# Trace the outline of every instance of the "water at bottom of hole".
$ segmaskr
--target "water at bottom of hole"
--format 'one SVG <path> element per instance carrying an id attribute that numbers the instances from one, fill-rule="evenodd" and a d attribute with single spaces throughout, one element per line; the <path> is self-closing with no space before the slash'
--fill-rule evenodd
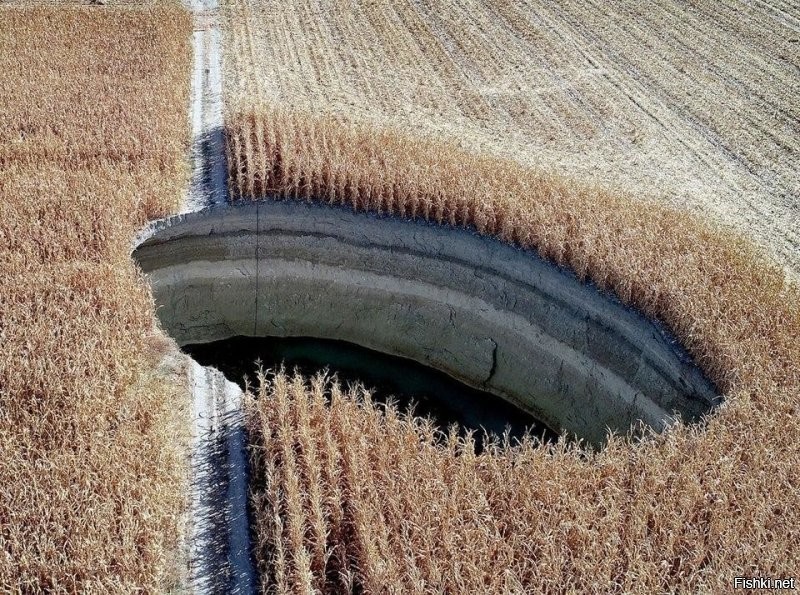
<path id="1" fill-rule="evenodd" d="M 246 377 L 253 387 L 256 382 L 257 359 L 265 370 L 276 370 L 283 366 L 290 372 L 296 369 L 308 378 L 323 370 L 336 375 L 343 386 L 359 383 L 371 391 L 374 402 L 384 403 L 391 398 L 402 412 L 413 404 L 416 416 L 431 417 L 443 431 L 455 423 L 462 435 L 469 430 L 474 430 L 478 451 L 483 449 L 483 431 L 500 435 L 508 428 L 512 440 L 522 437 L 526 431 L 545 440 L 553 440 L 558 437 L 553 431 L 526 412 L 497 396 L 468 386 L 439 371 L 405 358 L 392 356 L 341 341 L 308 338 L 237 337 L 203 344 L 184 345 L 183 350 L 201 365 L 216 367 L 230 380 L 244 387 Z"/>

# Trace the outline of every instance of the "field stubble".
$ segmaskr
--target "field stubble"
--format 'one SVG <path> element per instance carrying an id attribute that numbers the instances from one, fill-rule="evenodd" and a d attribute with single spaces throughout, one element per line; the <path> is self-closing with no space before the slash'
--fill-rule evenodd
<path id="1" fill-rule="evenodd" d="M 763 87 L 761 96 L 742 90 L 758 84 L 753 64 L 759 62 L 792 87 L 775 43 L 791 65 L 797 54 L 763 32 L 773 13 L 760 12 L 745 30 L 722 4 L 714 30 L 704 4 L 668 32 L 685 40 L 652 52 L 653 66 L 629 64 L 675 16 L 676 6 L 663 2 L 651 14 L 610 18 L 601 6 L 585 19 L 606 19 L 605 26 L 578 27 L 589 5 L 574 4 L 561 10 L 508 3 L 371 3 L 348 8 L 321 2 L 261 3 L 233 0 L 226 5 L 227 146 L 232 192 L 240 197 L 318 200 L 474 228 L 538 252 L 668 325 L 724 394 L 727 403 L 701 426 L 679 425 L 636 446 L 616 437 L 595 455 L 568 448 L 501 447 L 476 457 L 464 444 L 435 445 L 426 425 L 379 412 L 321 381 L 280 376 L 262 386 L 260 400 L 250 402 L 259 555 L 267 589 L 346 591 L 354 583 L 373 593 L 390 585 L 414 592 L 510 592 L 532 587 L 551 592 L 726 592 L 734 576 L 791 576 L 798 567 L 799 489 L 800 291 L 773 262 L 741 237 L 669 205 L 686 204 L 711 214 L 730 213 L 790 269 L 797 266 L 793 198 L 797 182 L 791 148 L 794 104 L 779 89 Z M 723 43 L 752 45 L 733 61 L 718 56 Z M 689 72 L 684 91 L 670 77 L 679 63 Z M 739 107 L 712 109 L 720 93 L 728 93 Z M 702 64 L 718 66 L 697 87 Z M 688 22 L 706 34 L 691 34 Z"/>
<path id="2" fill-rule="evenodd" d="M 336 0 L 295 0 L 291 2 L 228 0 L 222 4 L 225 21 L 226 103 L 231 114 L 260 104 L 282 107 L 449 140 L 472 152 L 490 153 L 591 184 L 688 209 L 750 235 L 796 277 L 800 272 L 800 166 L 796 149 L 800 136 L 800 109 L 794 98 L 799 94 L 800 43 L 796 43 L 799 14 L 774 10 L 768 3 L 700 2 L 690 7 L 670 0 L 650 4 L 579 2 L 556 4 L 526 0 L 349 3 Z"/>
<path id="3" fill-rule="evenodd" d="M 4 592 L 101 592 L 162 591 L 176 576 L 179 517 L 184 506 L 186 470 L 181 448 L 187 430 L 179 401 L 182 379 L 167 376 L 157 365 L 169 347 L 155 327 L 151 294 L 129 258 L 129 241 L 146 219 L 165 215 L 177 206 L 185 182 L 190 20 L 182 9 L 162 7 L 154 9 L 0 8 L 0 343 L 0 589 Z"/>

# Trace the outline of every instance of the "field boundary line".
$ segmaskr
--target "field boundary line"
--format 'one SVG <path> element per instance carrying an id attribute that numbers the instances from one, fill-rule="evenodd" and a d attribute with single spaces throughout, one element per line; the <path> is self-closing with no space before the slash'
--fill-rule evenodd
<path id="1" fill-rule="evenodd" d="M 192 472 L 190 492 L 188 549 L 189 591 L 198 594 L 224 592 L 247 594 L 255 592 L 257 580 L 252 559 L 247 505 L 248 467 L 245 444 L 241 389 L 229 381 L 217 370 L 190 360 L 188 376 L 192 402 L 192 435 L 191 452 Z M 193 71 L 190 116 L 192 138 L 191 157 L 191 184 L 181 214 L 199 211 L 207 207 L 228 203 L 227 166 L 224 145 L 222 50 L 218 1 L 214 0 L 189 0 L 186 5 L 193 15 Z"/>

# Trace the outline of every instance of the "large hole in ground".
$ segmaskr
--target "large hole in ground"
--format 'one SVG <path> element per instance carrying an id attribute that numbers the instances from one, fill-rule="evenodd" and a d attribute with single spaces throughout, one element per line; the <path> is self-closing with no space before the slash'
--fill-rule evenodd
<path id="1" fill-rule="evenodd" d="M 512 442 L 527 433 L 549 441 L 557 438 L 557 434 L 523 410 L 489 392 L 477 390 L 457 381 L 443 373 L 408 359 L 385 354 L 342 341 L 309 338 L 249 337 L 236 337 L 208 343 L 184 345 L 183 350 L 201 365 L 217 368 L 230 380 L 239 384 L 243 390 L 247 382 L 254 386 L 259 365 L 268 372 L 283 367 L 288 371 L 298 370 L 307 378 L 324 371 L 337 377 L 344 386 L 360 384 L 370 391 L 373 402 L 385 403 L 391 400 L 401 412 L 413 407 L 414 415 L 428 417 L 443 430 L 455 425 L 462 436 L 472 430 L 479 451 L 484 443 L 484 432 L 500 437 L 507 431 Z"/>
<path id="2" fill-rule="evenodd" d="M 405 358 L 443 373 L 476 390 L 501 398 L 558 432 L 564 431 L 599 446 L 610 430 L 624 434 L 639 421 L 659 431 L 679 416 L 688 423 L 699 419 L 718 403 L 716 390 L 677 341 L 662 326 L 537 255 L 463 229 L 378 216 L 315 204 L 269 201 L 220 206 L 158 222 L 145 231 L 133 255 L 150 280 L 163 328 L 182 346 L 242 337 L 309 337 L 347 342 L 385 354 Z"/>

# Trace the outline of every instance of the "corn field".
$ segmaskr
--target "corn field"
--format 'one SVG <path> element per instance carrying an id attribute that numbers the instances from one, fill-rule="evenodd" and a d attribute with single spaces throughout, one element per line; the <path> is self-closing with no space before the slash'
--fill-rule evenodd
<path id="1" fill-rule="evenodd" d="M 698 2 L 691 11 L 674 2 L 553 5 L 531 1 L 377 2 L 223 0 L 225 131 L 230 190 L 234 198 L 311 200 L 466 227 L 536 251 L 667 325 L 721 390 L 726 404 L 698 426 L 678 425 L 638 442 L 615 436 L 597 453 L 572 443 L 494 442 L 477 455 L 472 440 L 372 402 L 368 391 L 321 376 L 306 378 L 280 371 L 264 374 L 246 404 L 252 467 L 251 499 L 257 560 L 264 592 L 573 593 L 728 592 L 735 576 L 792 577 L 800 564 L 800 297 L 796 223 L 799 47 L 788 34 L 798 17 L 777 5 Z M 174 211 L 186 185 L 191 19 L 170 2 L 125 2 L 120 7 L 0 5 L 0 592 L 167 592 L 180 581 L 181 518 L 187 494 L 185 385 L 159 365 L 171 347 L 157 328 L 150 292 L 129 257 L 131 236 L 146 221 Z"/>
<path id="2" fill-rule="evenodd" d="M 443 4 L 439 10 L 415 3 L 370 3 L 349 8 L 322 2 L 270 3 L 241 0 L 226 3 L 226 134 L 231 191 L 237 198 L 312 200 L 462 226 L 535 250 L 667 325 L 721 390 L 727 403 L 699 426 L 681 425 L 637 445 L 616 437 L 597 455 L 569 448 L 497 447 L 479 455 L 454 438 L 442 447 L 426 423 L 376 409 L 363 394 L 352 394 L 322 380 L 279 375 L 265 379 L 249 413 L 255 479 L 252 495 L 264 592 L 499 592 L 728 592 L 735 576 L 792 576 L 800 566 L 797 551 L 799 497 L 800 291 L 780 267 L 796 271 L 796 230 L 786 193 L 797 184 L 796 172 L 784 170 L 758 190 L 735 192 L 760 185 L 755 170 L 777 172 L 793 160 L 764 138 L 797 138 L 797 131 L 780 119 L 797 108 L 774 86 L 758 98 L 785 108 L 774 113 L 734 93 L 737 115 L 722 107 L 708 114 L 714 99 L 699 87 L 673 101 L 671 119 L 659 121 L 668 136 L 658 137 L 645 116 L 625 109 L 626 79 L 578 77 L 571 62 L 556 64 L 557 47 L 539 54 L 577 5 L 561 8 L 506 2 Z M 751 61 L 768 59 L 763 14 L 734 36 L 730 5 L 721 4 L 717 14 L 702 2 L 691 23 L 705 18 L 707 34 L 694 41 L 699 56 L 745 35 L 754 44 L 749 53 L 696 80 L 720 94 L 739 77 L 756 86 Z M 655 156 L 603 143 L 630 116 Z M 694 53 L 656 57 L 639 71 L 653 77 L 674 74 L 661 60 L 698 70 Z M 491 94 L 482 79 L 499 72 L 514 90 L 521 110 L 508 120 L 507 93 Z M 615 179 L 583 173 L 588 169 L 613 170 L 598 152 L 631 157 L 637 175 L 621 167 Z M 696 217 L 736 208 L 739 230 L 749 228 L 749 239 L 729 230 L 726 217 Z M 480 27 L 502 22 L 517 27 L 516 46 L 502 43 L 502 33 Z M 586 29 L 612 9 L 599 10 L 582 31 L 593 47 L 611 33 Z M 549 159 L 547 146 L 566 154 L 575 149 L 584 166 Z M 575 122 L 591 112 L 584 103 L 593 101 L 595 132 L 584 132 Z M 644 112 L 660 101 L 654 90 L 633 97 Z M 717 147 L 701 147 L 711 133 L 695 136 L 697 120 L 715 132 Z M 630 74 L 630 69 L 612 59 L 610 40 L 599 62 Z M 665 26 L 639 14 L 620 20 L 655 29 Z M 542 71 L 514 69 L 526 59 L 550 61 Z M 561 118 L 546 111 L 560 105 L 562 97 L 577 113 Z M 546 102 L 531 89 L 541 89 L 543 79 L 554 85 Z M 749 182 L 731 172 L 749 159 Z M 661 2 L 653 14 L 676 13 L 676 6 Z M 590 60 L 568 50 L 564 60 Z M 487 15 L 515 9 L 518 17 Z M 676 83 L 652 78 L 653 88 Z M 698 183 L 682 187 L 684 174 Z M 521 129 L 523 140 L 506 131 Z"/>
<path id="3" fill-rule="evenodd" d="M 447 140 L 469 151 L 495 155 L 611 190 L 654 199 L 720 222 L 750 236 L 797 277 L 800 270 L 800 230 L 796 207 L 800 189 L 800 165 L 795 148 L 800 137 L 800 76 L 800 44 L 796 42 L 800 13 L 781 2 L 698 1 L 690 5 L 672 0 L 604 3 L 591 0 L 553 3 L 536 0 L 414 0 L 355 2 L 340 0 L 225 0 L 221 5 L 224 19 L 225 103 L 230 115 L 261 107 L 284 109 Z"/>
<path id="4" fill-rule="evenodd" d="M 187 430 L 180 405 L 184 380 L 167 376 L 156 368 L 168 346 L 155 326 L 150 292 L 129 258 L 129 241 L 146 219 L 166 214 L 178 205 L 185 182 L 190 21 L 182 9 L 15 8 L 1 7 L 0 12 L 0 374 L 0 592 L 162 592 L 176 579 L 179 518 L 184 505 L 186 472 L 181 441 Z"/>
<path id="5" fill-rule="evenodd" d="M 791 576 L 800 563 L 793 544 L 798 538 L 800 449 L 797 445 L 800 386 L 800 293 L 746 241 L 669 208 L 538 174 L 512 161 L 466 153 L 457 147 L 302 116 L 256 113 L 228 125 L 233 179 L 242 194 L 314 200 L 474 227 L 480 232 L 531 247 L 667 324 L 721 389 L 727 403 L 700 426 L 680 426 L 635 446 L 619 438 L 587 461 L 580 452 L 501 448 L 471 459 L 462 445 L 434 446 L 429 427 L 417 438 L 418 422 L 386 417 L 333 388 L 282 377 L 264 385 L 251 417 L 256 477 L 252 495 L 265 590 L 348 592 L 351 584 L 375 593 L 387 586 L 412 592 L 519 592 L 525 589 L 584 592 L 723 592 L 739 574 Z M 331 425 L 349 425 L 333 433 Z"/>

